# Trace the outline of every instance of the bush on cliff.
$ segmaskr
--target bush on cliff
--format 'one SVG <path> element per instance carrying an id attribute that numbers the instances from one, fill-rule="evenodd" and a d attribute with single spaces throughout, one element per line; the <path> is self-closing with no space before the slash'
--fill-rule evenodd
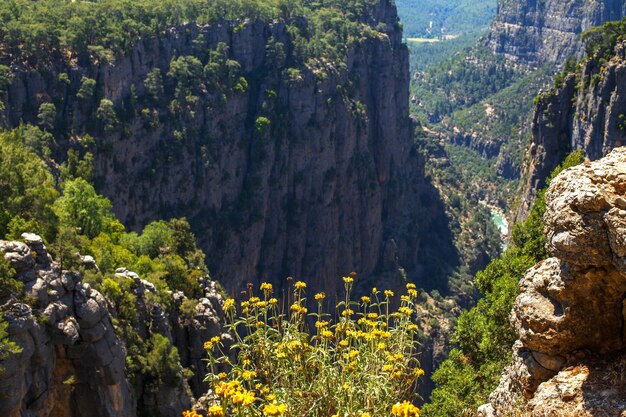
<path id="1" fill-rule="evenodd" d="M 478 406 L 487 402 L 489 393 L 495 389 L 503 369 L 509 363 L 511 347 L 516 337 L 509 322 L 509 314 L 518 291 L 517 286 L 525 271 L 541 260 L 547 257 L 543 227 L 543 216 L 546 207 L 544 190 L 540 191 L 528 217 L 523 223 L 516 224 L 512 230 L 511 247 L 499 258 L 492 261 L 485 270 L 478 273 L 475 278 L 476 287 L 484 296 L 473 309 L 461 313 L 451 340 L 455 346 L 447 358 L 433 375 L 433 381 L 438 385 L 431 395 L 430 402 L 424 406 L 424 415 L 431 417 L 449 417 L 461 415 L 474 415 Z M 581 152 L 574 152 L 550 175 L 547 184 L 564 169 L 580 164 L 583 160 Z"/>
<path id="2" fill-rule="evenodd" d="M 250 286 L 248 298 L 237 307 L 233 299 L 226 300 L 223 307 L 228 327 L 235 338 L 236 361 L 230 361 L 231 353 L 218 336 L 205 343 L 211 372 L 207 377 L 216 395 L 208 403 L 209 416 L 249 416 L 274 415 L 322 417 L 341 416 L 395 416 L 416 417 L 420 410 L 410 402 L 415 399 L 415 388 L 419 378 L 423 373 L 416 359 L 418 329 L 416 324 L 415 305 L 418 295 L 414 284 L 407 284 L 407 294 L 400 296 L 400 307 L 395 311 L 390 310 L 394 294 L 390 291 L 379 292 L 375 289 L 358 302 L 350 299 L 354 277 L 344 277 L 345 297 L 329 314 L 324 293 L 315 294 L 317 309 L 308 314 L 304 282 L 299 281 L 294 284 L 287 299 L 279 300 L 273 297 L 273 287 L 267 283 L 262 283 L 258 294 Z M 216 367 L 219 363 L 229 365 L 230 373 L 217 373 Z M 312 331 L 307 328 L 307 317 L 316 322 Z"/>

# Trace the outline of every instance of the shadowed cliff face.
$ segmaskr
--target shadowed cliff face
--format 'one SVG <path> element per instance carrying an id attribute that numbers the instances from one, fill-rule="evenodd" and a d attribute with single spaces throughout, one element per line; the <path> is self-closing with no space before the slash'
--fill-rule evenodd
<path id="1" fill-rule="evenodd" d="M 498 4 L 498 11 L 487 38 L 487 43 L 494 52 L 504 54 L 507 59 L 514 63 L 536 67 L 549 63 L 555 63 L 561 67 L 570 56 L 582 57 L 583 47 L 578 35 L 584 31 L 607 21 L 621 19 L 626 13 L 626 6 L 622 1 L 614 0 L 589 1 L 585 0 L 547 0 L 543 1 L 535 0 L 518 1 L 514 0 L 501 0 Z"/>
<path id="2" fill-rule="evenodd" d="M 40 102 L 53 101 L 57 110 L 57 136 L 62 150 L 74 146 L 73 134 L 90 133 L 96 140 L 94 165 L 97 189 L 111 199 L 117 216 L 134 230 L 157 218 L 187 216 L 206 255 L 211 274 L 233 292 L 249 282 L 272 281 L 279 289 L 288 275 L 310 279 L 316 288 L 331 293 L 339 291 L 339 277 L 355 270 L 366 280 L 384 278 L 380 285 L 401 285 L 400 267 L 423 288 L 443 286 L 439 280 L 457 261 L 438 194 L 425 180 L 423 163 L 412 144 L 412 124 L 408 115 L 408 58 L 394 6 L 383 0 L 370 16 L 378 30 L 349 44 L 343 64 L 318 58 L 314 70 L 297 62 L 293 27 L 306 30 L 306 20 L 221 22 L 202 27 L 192 25 L 172 30 L 165 36 L 140 42 L 128 54 L 112 63 L 93 64 L 87 67 L 61 65 L 42 72 L 14 65 L 14 78 L 6 96 L 6 121 L 13 127 L 21 121 L 36 122 Z M 239 64 L 233 84 L 221 78 L 219 85 L 194 77 L 186 81 L 173 75 L 171 61 L 180 57 L 197 57 L 203 65 L 222 42 L 228 47 L 228 58 Z M 97 111 L 101 98 L 113 101 L 119 122 L 106 128 Z M 163 97 L 154 99 L 144 83 L 149 72 L 159 67 L 163 80 Z M 94 97 L 76 98 L 83 76 L 96 80 Z M 59 73 L 68 73 L 70 83 L 60 82 Z M 179 94 L 184 86 L 191 95 Z"/>

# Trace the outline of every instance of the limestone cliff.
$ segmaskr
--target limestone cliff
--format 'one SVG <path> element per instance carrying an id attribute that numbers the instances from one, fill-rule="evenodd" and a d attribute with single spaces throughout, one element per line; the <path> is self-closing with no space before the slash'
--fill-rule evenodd
<path id="1" fill-rule="evenodd" d="M 157 335 L 164 338 L 170 347 L 176 347 L 180 358 L 175 374 L 164 380 L 148 371 L 136 372 L 132 380 L 128 373 L 129 363 L 142 360 L 131 352 L 132 340 L 124 333 L 114 303 L 86 283 L 80 272 L 64 270 L 49 255 L 39 236 L 24 234 L 25 243 L 0 241 L 0 255 L 7 259 L 17 274 L 16 278 L 24 283 L 24 299 L 29 304 L 10 300 L 2 307 L 4 319 L 8 322 L 8 337 L 21 348 L 21 352 L 0 363 L 4 371 L 0 375 L 0 415 L 10 417 L 77 417 L 87 415 L 102 417 L 125 417 L 139 415 L 156 415 L 166 417 L 179 417 L 183 410 L 190 408 L 192 400 L 207 391 L 207 385 L 202 382 L 205 372 L 203 341 L 223 333 L 220 322 L 222 299 L 212 282 L 205 282 L 205 297 L 200 299 L 193 313 L 185 317 L 179 309 L 183 296 L 178 293 L 173 294 L 172 307 L 166 308 L 150 301 L 150 293 L 155 291 L 154 285 L 125 269 L 118 270 L 118 276 L 128 281 L 136 301 L 137 315 L 134 329 L 142 340 L 150 340 Z M 195 373 L 187 383 L 182 373 L 183 366 Z M 97 268 L 92 259 L 86 258 L 86 267 Z"/>
<path id="2" fill-rule="evenodd" d="M 624 79 L 626 55 L 624 45 L 620 44 L 615 49 L 613 57 L 607 62 L 602 64 L 591 58 L 585 59 L 577 73 L 569 73 L 557 88 L 541 95 L 536 107 L 533 120 L 533 137 L 529 148 L 526 180 L 523 185 L 524 197 L 519 212 L 520 217 L 524 215 L 534 200 L 535 192 L 543 187 L 547 176 L 563 159 L 567 153 L 576 150 L 582 150 L 589 159 L 595 160 L 604 156 L 614 148 L 626 144 L 626 132 L 623 118 L 626 113 L 626 100 Z"/>
<path id="3" fill-rule="evenodd" d="M 57 110 L 56 128 L 61 159 L 66 148 L 76 146 L 75 136 L 88 133 L 95 138 L 95 172 L 97 189 L 112 200 L 116 214 L 126 224 L 136 229 L 153 219 L 187 216 L 194 230 L 213 276 L 232 292 L 249 281 L 267 280 L 280 287 L 289 274 L 313 280 L 317 288 L 332 293 L 338 290 L 338 277 L 353 270 L 368 278 L 385 276 L 398 281 L 400 268 L 425 288 L 443 285 L 437 279 L 456 259 L 437 192 L 424 180 L 424 165 L 414 148 L 408 109 L 408 55 L 393 2 L 381 0 L 363 20 L 376 29 L 347 45 L 346 54 L 335 63 L 317 55 L 308 64 L 299 61 L 296 32 L 304 34 L 311 23 L 302 18 L 270 21 L 221 21 L 205 26 L 189 25 L 172 29 L 161 37 L 143 40 L 115 61 L 97 60 L 88 65 L 58 63 L 42 72 L 13 62 L 13 80 L 5 96 L 7 125 L 14 126 L 21 121 L 37 123 L 37 110 L 42 102 L 52 102 Z M 227 46 L 229 65 L 237 69 L 233 84 L 223 88 L 193 75 L 188 86 L 177 76 L 172 63 L 180 58 L 195 57 L 204 64 L 221 45 Z M 149 71 L 159 68 L 163 79 L 163 97 L 155 98 L 145 85 Z M 105 124 L 97 111 L 103 99 L 114 102 L 118 123 Z M 93 96 L 78 98 L 83 77 L 96 80 Z M 187 86 L 190 94 L 177 94 Z"/>
<path id="4" fill-rule="evenodd" d="M 480 408 L 483 416 L 528 415 L 626 416 L 626 358 L 623 353 L 626 342 L 624 323 L 626 319 L 626 248 L 624 238 L 626 227 L 626 148 L 617 148 L 603 159 L 566 170 L 552 181 L 546 195 L 547 206 L 545 216 L 548 252 L 553 257 L 541 262 L 527 272 L 520 284 L 521 293 L 516 300 L 510 318 L 519 338 L 513 349 L 513 363 L 505 370 L 498 388 L 490 397 L 491 403 Z"/>
<path id="5" fill-rule="evenodd" d="M 584 49 L 578 35 L 587 29 L 611 20 L 618 20 L 626 15 L 626 5 L 621 0 L 601 0 L 597 1 L 579 0 L 523 0 L 499 0 L 497 13 L 486 39 L 488 45 L 496 53 L 504 55 L 510 62 L 524 66 L 537 67 L 547 63 L 552 63 L 561 66 L 572 56 L 582 57 Z"/>

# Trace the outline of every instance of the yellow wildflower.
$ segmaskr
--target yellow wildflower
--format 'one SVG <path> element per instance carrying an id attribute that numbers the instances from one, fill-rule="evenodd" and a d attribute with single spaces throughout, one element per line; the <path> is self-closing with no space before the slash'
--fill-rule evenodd
<path id="1" fill-rule="evenodd" d="M 327 321 L 321 320 L 323 321 L 316 321 L 315 326 L 317 328 L 326 328 L 324 327 L 328 326 L 329 322 Z"/>
<path id="2" fill-rule="evenodd" d="M 315 296 L 315 300 L 320 301 L 324 300 L 324 299 L 326 296 L 324 292 L 320 292 L 322 293 L 317 293 Z"/>
<path id="3" fill-rule="evenodd" d="M 368 296 L 365 296 L 361 297 L 361 299 L 363 303 L 367 304 L 371 302 L 371 298 Z"/>
<path id="4" fill-rule="evenodd" d="M 241 375 L 244 380 L 249 381 L 255 377 L 256 377 L 257 373 L 254 371 L 249 371 L 247 370 L 243 372 L 242 373 Z"/>
<path id="5" fill-rule="evenodd" d="M 392 297 L 394 296 L 394 292 L 390 290 L 385 290 L 384 293 L 385 296 L 388 297 Z"/>
<path id="6" fill-rule="evenodd" d="M 210 351 L 213 349 L 214 344 L 210 341 L 205 341 L 203 346 L 205 350 Z"/>
<path id="7" fill-rule="evenodd" d="M 412 283 L 407 283 L 406 286 L 407 290 L 414 290 L 416 289 L 416 285 Z"/>
<path id="8" fill-rule="evenodd" d="M 279 301 L 275 298 L 270 298 L 268 302 L 269 304 L 273 306 L 277 304 L 278 302 Z"/>
<path id="9" fill-rule="evenodd" d="M 346 340 L 343 340 L 339 342 L 339 346 L 343 347 L 347 347 L 349 344 L 350 343 Z"/>
<path id="10" fill-rule="evenodd" d="M 343 280 L 345 284 L 349 284 L 353 283 L 354 279 L 353 278 L 348 276 L 344 276 L 343 279 Z"/>
<path id="11" fill-rule="evenodd" d="M 392 408 L 392 415 L 399 417 L 415 417 L 419 416 L 420 412 L 419 408 L 416 407 L 408 401 L 405 401 L 401 403 L 396 403 Z"/>
<path id="12" fill-rule="evenodd" d="M 183 411 L 182 414 L 183 417 L 201 417 L 203 416 L 199 414 L 194 410 L 190 410 L 186 411 Z"/>
<path id="13" fill-rule="evenodd" d="M 343 316 L 348 317 L 352 315 L 353 313 L 354 315 L 354 311 L 350 309 L 345 309 L 342 313 Z"/>
<path id="14" fill-rule="evenodd" d="M 367 318 L 370 319 L 374 319 L 378 318 L 378 314 L 374 312 L 371 312 L 367 314 Z"/>
<path id="15" fill-rule="evenodd" d="M 410 316 L 413 312 L 413 310 L 409 308 L 405 307 L 400 307 L 398 310 L 398 312 L 406 316 Z"/>
<path id="16" fill-rule="evenodd" d="M 297 281 L 295 284 L 295 288 L 298 290 L 301 290 L 306 288 L 306 283 L 301 281 Z"/>
<path id="17" fill-rule="evenodd" d="M 208 417 L 223 417 L 224 415 L 224 409 L 219 405 L 215 405 L 208 408 Z"/>
<path id="18" fill-rule="evenodd" d="M 263 414 L 266 416 L 278 416 L 283 414 L 287 411 L 288 407 L 284 404 L 280 404 L 272 403 L 273 404 L 268 404 L 264 406 L 263 410 Z"/>
<path id="19" fill-rule="evenodd" d="M 248 405 L 253 404 L 256 399 L 254 393 L 250 391 L 244 390 L 236 392 L 232 397 L 232 400 L 234 404 L 240 404 L 244 406 Z"/>
<path id="20" fill-rule="evenodd" d="M 349 359 L 353 359 L 359 355 L 359 351 L 355 350 L 350 350 L 347 355 Z"/>
<path id="21" fill-rule="evenodd" d="M 260 286 L 261 291 L 268 292 L 266 293 L 271 293 L 273 292 L 273 288 L 272 284 L 265 282 L 263 282 Z"/>
<path id="22" fill-rule="evenodd" d="M 219 374 L 217 375 L 219 379 L 225 379 L 227 378 L 227 374 L 224 372 L 219 372 L 221 373 L 217 373 Z"/>
<path id="23" fill-rule="evenodd" d="M 333 338 L 333 332 L 328 330 L 325 330 L 321 332 L 322 337 L 329 339 Z"/>
<path id="24" fill-rule="evenodd" d="M 410 297 L 415 298 L 418 296 L 418 292 L 416 290 L 412 289 L 411 289 L 407 291 L 409 292 L 408 293 Z"/>
<path id="25" fill-rule="evenodd" d="M 223 311 L 228 311 L 234 308 L 235 307 L 235 303 L 234 299 L 231 298 L 227 298 L 224 302 L 223 306 L 222 307 Z"/>
<path id="26" fill-rule="evenodd" d="M 379 292 L 375 286 L 373 289 L 372 287 L 372 295 L 376 296 Z"/>

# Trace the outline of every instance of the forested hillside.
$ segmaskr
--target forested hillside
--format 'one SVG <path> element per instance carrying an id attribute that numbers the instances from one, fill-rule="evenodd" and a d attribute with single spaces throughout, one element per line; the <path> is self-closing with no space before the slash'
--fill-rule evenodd
<path id="1" fill-rule="evenodd" d="M 5 2 L 2 15 L 8 29 L 2 34 L 4 124 L 12 128 L 23 122 L 40 125 L 54 137 L 52 153 L 57 162 L 75 156 L 93 158 L 93 181 L 96 189 L 111 199 L 113 210 L 124 224 L 136 231 L 156 218 L 187 217 L 204 251 L 211 254 L 206 264 L 230 291 L 265 278 L 280 286 L 287 275 L 315 276 L 320 289 L 337 292 L 336 276 L 355 269 L 370 279 L 381 278 L 402 286 L 402 269 L 426 288 L 446 288 L 445 276 L 458 262 L 437 191 L 424 179 L 423 161 L 414 148 L 408 109 L 408 56 L 394 5 L 386 0 L 325 3 L 310 1 L 227 2 L 195 0 L 160 4 L 107 0 L 93 3 L 43 2 Z M 419 235 L 433 235 L 435 240 L 420 240 Z"/>
<path id="2" fill-rule="evenodd" d="M 447 291 L 447 278 L 460 263 L 441 196 L 425 173 L 425 163 L 412 138 L 415 125 L 408 115 L 408 54 L 394 4 L 386 0 L 338 2 L 293 1 L 149 1 L 105 0 L 89 2 L 15 0 L 0 3 L 0 116 L 2 143 L 0 249 L 9 263 L 2 264 L 4 322 L 0 327 L 3 365 L 0 387 L 16 387 L 3 393 L 0 414 L 42 414 L 51 403 L 53 413 L 79 416 L 91 403 L 93 416 L 178 416 L 211 387 L 203 361 L 215 337 L 225 349 L 234 341 L 223 329 L 225 293 L 236 297 L 262 282 L 278 293 L 293 291 L 293 277 L 307 279 L 310 292 L 320 291 L 331 302 L 348 292 L 340 277 L 357 270 L 356 294 L 370 294 L 372 285 L 385 288 L 386 306 L 405 302 L 392 296 L 407 287 L 416 300 L 417 286 Z M 419 332 L 411 324 L 409 339 L 378 331 L 377 370 L 414 382 L 421 375 L 410 352 L 406 364 L 392 354 L 390 337 L 413 349 Z M 416 321 L 416 309 L 403 304 L 402 314 Z M 400 368 L 381 366 L 388 352 Z M 337 357 L 343 366 L 344 344 L 336 346 Z M 375 409 L 390 409 L 394 404 L 380 401 Z M 417 413 L 415 406 L 405 401 L 402 409 Z M 304 349 L 311 337 L 298 332 Z M 307 310 L 304 300 L 294 314 Z M 363 337 L 347 334 L 345 341 Z"/>

